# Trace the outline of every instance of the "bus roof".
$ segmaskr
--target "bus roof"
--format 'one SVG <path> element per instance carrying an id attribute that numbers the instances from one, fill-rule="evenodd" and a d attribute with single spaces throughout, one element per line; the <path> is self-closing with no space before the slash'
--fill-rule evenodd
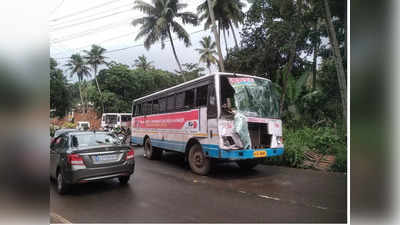
<path id="1" fill-rule="evenodd" d="M 131 113 L 104 113 L 101 115 L 131 115 Z"/>
<path id="2" fill-rule="evenodd" d="M 174 89 L 187 85 L 191 83 L 196 83 L 194 82 L 200 81 L 207 78 L 212 77 L 216 75 L 229 76 L 237 76 L 248 77 L 253 78 L 266 80 L 270 81 L 270 80 L 265 78 L 254 76 L 243 74 L 233 73 L 221 72 L 217 72 L 215 73 L 209 74 L 180 84 L 163 90 L 147 95 L 133 100 L 133 102 L 139 101 L 145 99 L 162 93 L 167 92 Z"/>

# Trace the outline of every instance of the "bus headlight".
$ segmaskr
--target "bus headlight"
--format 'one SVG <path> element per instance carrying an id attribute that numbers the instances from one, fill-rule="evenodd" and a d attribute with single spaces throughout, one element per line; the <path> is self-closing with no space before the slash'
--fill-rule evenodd
<path id="1" fill-rule="evenodd" d="M 281 136 L 277 136 L 276 138 L 277 140 L 277 144 L 282 144 L 283 142 L 283 138 Z"/>

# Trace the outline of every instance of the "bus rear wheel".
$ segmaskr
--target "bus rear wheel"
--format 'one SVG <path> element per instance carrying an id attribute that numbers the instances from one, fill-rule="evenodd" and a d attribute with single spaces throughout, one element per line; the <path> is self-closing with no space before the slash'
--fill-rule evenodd
<path id="1" fill-rule="evenodd" d="M 152 146 L 150 138 L 147 138 L 145 142 L 144 149 L 146 159 L 147 158 L 152 160 L 159 159 L 160 159 L 162 155 L 162 151 L 158 149 L 157 149 Z"/>
<path id="2" fill-rule="evenodd" d="M 207 175 L 209 172 L 211 168 L 211 160 L 207 157 L 205 155 L 200 144 L 195 144 L 190 148 L 188 158 L 189 165 L 192 171 L 197 174 L 202 175 Z"/>

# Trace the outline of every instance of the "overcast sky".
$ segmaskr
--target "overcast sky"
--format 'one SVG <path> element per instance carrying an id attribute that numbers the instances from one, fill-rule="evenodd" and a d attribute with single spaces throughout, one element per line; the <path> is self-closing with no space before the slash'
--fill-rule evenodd
<path id="1" fill-rule="evenodd" d="M 173 72 L 178 69 L 170 44 L 166 42 L 166 47 L 162 51 L 159 43 L 155 44 L 147 51 L 143 46 L 131 47 L 143 44 L 143 39 L 135 40 L 135 38 L 140 26 L 134 27 L 129 23 L 134 19 L 142 17 L 144 15 L 137 10 L 132 10 L 134 0 L 54 0 L 51 7 L 52 11 L 49 21 L 50 45 L 50 56 L 56 59 L 59 65 L 64 65 L 71 55 L 84 49 L 89 49 L 91 44 L 98 44 L 110 51 L 115 50 L 114 52 L 106 53 L 109 61 L 113 60 L 125 64 L 132 65 L 134 60 L 139 56 L 144 54 L 148 59 L 152 61 L 155 67 Z M 180 40 L 174 41 L 178 56 L 182 64 L 185 63 L 199 63 L 199 54 L 195 49 L 200 47 L 199 41 L 203 37 L 208 35 L 213 36 L 210 30 L 203 31 L 204 25 L 194 27 L 190 25 L 184 25 L 187 32 L 191 34 L 192 47 L 186 48 Z M 184 11 L 190 11 L 196 13 L 196 8 L 204 0 L 181 0 L 189 5 Z M 233 47 L 234 43 L 233 36 L 230 34 L 227 38 L 228 47 Z M 225 56 L 225 44 L 221 34 L 221 47 Z M 239 30 L 236 28 L 236 37 L 240 40 Z M 132 47 L 125 50 L 119 50 L 117 49 Z M 216 71 L 216 66 L 211 70 Z M 151 2 L 151 0 L 143 0 L 147 2 Z"/>

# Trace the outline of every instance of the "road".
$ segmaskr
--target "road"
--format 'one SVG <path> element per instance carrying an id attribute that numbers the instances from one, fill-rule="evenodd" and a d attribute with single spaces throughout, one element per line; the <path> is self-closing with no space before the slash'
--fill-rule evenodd
<path id="1" fill-rule="evenodd" d="M 253 223 L 345 223 L 347 219 L 347 194 L 346 190 L 347 178 L 345 174 L 320 172 L 316 171 L 273 166 L 260 165 L 250 171 L 242 171 L 233 163 L 218 164 L 210 175 L 206 177 L 192 174 L 179 154 L 173 153 L 166 153 L 161 161 L 151 161 L 143 158 L 143 148 L 135 147 L 136 170 L 128 185 L 120 186 L 117 179 L 102 182 L 90 183 L 75 186 L 68 195 L 62 196 L 58 195 L 53 183 L 50 189 L 50 212 L 55 214 L 73 223 L 221 223 L 236 223 L 240 222 Z"/>

